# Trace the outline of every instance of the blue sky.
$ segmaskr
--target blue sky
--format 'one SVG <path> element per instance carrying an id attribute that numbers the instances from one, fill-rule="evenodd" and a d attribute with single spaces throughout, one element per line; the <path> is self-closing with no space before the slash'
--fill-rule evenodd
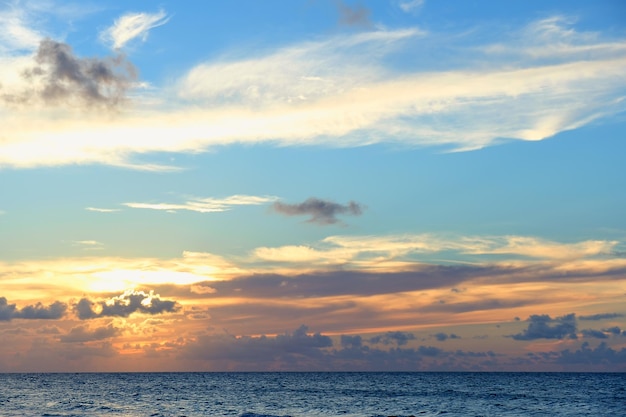
<path id="1" fill-rule="evenodd" d="M 0 330 L 10 341 L 0 349 L 0 370 L 381 369 L 380 357 L 395 370 L 626 370 L 625 257 L 626 245 L 624 143 L 626 96 L 626 7 L 617 1 L 577 2 L 347 1 L 255 2 L 105 2 L 7 1 L 0 3 L 0 121 Z M 333 341 L 321 345 L 317 333 Z"/>

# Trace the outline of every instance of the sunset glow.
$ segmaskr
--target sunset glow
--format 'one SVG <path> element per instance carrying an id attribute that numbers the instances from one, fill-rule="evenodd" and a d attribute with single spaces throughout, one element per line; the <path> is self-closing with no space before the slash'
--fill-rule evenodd
<path id="1" fill-rule="evenodd" d="M 31 371 L 362 370 L 603 371 L 626 371 L 626 43 L 626 8 L 618 1 L 499 2 L 495 1 L 334 1 L 132 2 L 10 1 L 0 3 L 0 335 L 0 372 Z"/>

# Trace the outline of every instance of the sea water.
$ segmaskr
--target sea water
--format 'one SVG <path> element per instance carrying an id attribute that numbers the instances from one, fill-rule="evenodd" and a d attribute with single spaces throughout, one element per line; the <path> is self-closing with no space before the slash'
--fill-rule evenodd
<path id="1" fill-rule="evenodd" d="M 148 373 L 0 374 L 0 416 L 236 416 L 240 417 L 279 416 L 525 416 L 626 416 L 626 373 L 334 373 Z"/>

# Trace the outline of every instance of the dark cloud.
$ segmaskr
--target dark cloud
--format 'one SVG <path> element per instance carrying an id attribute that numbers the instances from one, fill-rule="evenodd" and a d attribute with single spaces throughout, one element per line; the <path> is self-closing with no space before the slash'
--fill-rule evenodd
<path id="1" fill-rule="evenodd" d="M 318 370 L 407 371 L 445 369 L 466 369 L 468 361 L 491 359 L 496 356 L 491 352 L 482 352 L 448 351 L 432 346 L 420 346 L 416 348 L 405 348 L 396 346 L 381 348 L 364 344 L 360 336 L 340 335 L 341 347 L 335 347 L 330 338 L 319 333 L 310 334 L 306 326 L 302 326 L 294 332 L 273 336 L 249 337 L 245 336 L 237 337 L 227 334 L 207 335 L 201 336 L 181 347 L 181 356 L 187 360 L 211 362 L 206 369 L 235 370 Z M 390 332 L 380 338 L 399 340 L 413 339 L 407 332 Z M 206 365 L 197 365 L 201 368 Z"/>
<path id="2" fill-rule="evenodd" d="M 32 89 L 15 94 L 2 96 L 5 102 L 19 104 L 27 104 L 41 101 L 46 104 L 53 105 L 63 104 L 74 106 L 88 107 L 92 106 L 114 108 L 125 100 L 125 93 L 137 77 L 135 67 L 121 55 L 102 58 L 82 58 L 75 55 L 70 45 L 47 38 L 42 40 L 34 57 L 35 65 L 25 71 L 23 75 L 30 83 Z"/>
<path id="3" fill-rule="evenodd" d="M 452 303 L 440 302 L 420 308 L 419 310 L 425 312 L 440 312 L 461 313 L 482 310 L 491 310 L 504 309 L 532 304 L 535 300 L 531 299 L 505 300 L 490 299 L 485 299 L 476 301 Z"/>
<path id="4" fill-rule="evenodd" d="M 42 304 L 38 303 L 34 305 L 27 306 L 23 308 L 16 314 L 15 318 L 32 319 L 59 319 L 64 316 L 67 309 L 67 304 L 59 301 L 57 301 L 46 307 Z"/>
<path id="5" fill-rule="evenodd" d="M 594 365 L 603 364 L 609 365 L 622 364 L 622 370 L 626 370 L 623 365 L 626 365 L 626 348 L 622 348 L 621 350 L 615 350 L 611 348 L 604 342 L 600 343 L 595 349 L 591 348 L 588 342 L 582 344 L 581 348 L 575 351 L 571 351 L 568 349 L 560 352 L 555 361 L 561 364 L 580 364 L 587 365 L 592 364 Z M 614 368 L 610 368 L 614 370 L 619 370 Z"/>
<path id="6" fill-rule="evenodd" d="M 620 327 L 616 326 L 615 326 L 608 328 L 602 330 L 605 332 L 610 333 L 616 335 L 620 335 L 621 331 Z"/>
<path id="7" fill-rule="evenodd" d="M 254 337 L 243 336 L 239 337 L 227 334 L 201 336 L 194 342 L 185 347 L 182 356 L 189 359 L 216 361 L 226 360 L 238 362 L 245 365 L 276 362 L 286 366 L 304 361 L 308 359 L 322 357 L 324 348 L 332 347 L 333 343 L 330 338 L 319 333 L 309 334 L 307 327 L 303 325 L 291 333 L 287 333 L 271 337 L 266 336 Z"/>
<path id="8" fill-rule="evenodd" d="M 297 275 L 262 274 L 245 276 L 225 281 L 213 281 L 205 283 L 214 290 L 201 294 L 188 291 L 181 295 L 199 298 L 215 298 L 237 296 L 248 296 L 256 298 L 297 297 L 315 298 L 342 295 L 373 295 L 441 288 L 478 277 L 483 278 L 504 273 L 501 269 L 491 267 L 467 266 L 429 265 L 431 266 L 421 266 L 413 271 L 389 272 L 323 271 Z M 175 287 L 161 286 L 160 289 L 176 292 Z M 464 311 L 470 307 L 454 305 Z M 196 287 L 204 284 L 195 284 Z"/>
<path id="9" fill-rule="evenodd" d="M 301 203 L 297 204 L 288 204 L 278 201 L 273 204 L 273 210 L 281 214 L 289 216 L 298 216 L 302 215 L 311 216 L 306 222 L 324 225 L 329 225 L 339 222 L 336 216 L 344 214 L 357 216 L 362 214 L 364 207 L 358 203 L 351 201 L 346 205 L 342 205 L 337 203 L 312 197 Z"/>
<path id="10" fill-rule="evenodd" d="M 108 339 L 120 335 L 122 331 L 111 324 L 105 327 L 99 327 L 92 330 L 85 326 L 78 326 L 73 328 L 66 334 L 58 337 L 59 341 L 63 343 L 81 343 Z"/>
<path id="11" fill-rule="evenodd" d="M 397 331 L 392 332 L 388 332 L 383 335 L 376 336 L 369 339 L 369 343 L 377 344 L 381 343 L 385 345 L 392 344 L 396 344 L 397 346 L 401 346 L 407 344 L 409 340 L 415 340 L 415 334 L 405 332 Z"/>
<path id="12" fill-rule="evenodd" d="M 68 345 L 68 348 L 60 353 L 61 356 L 71 361 L 77 361 L 82 359 L 95 357 L 102 358 L 110 358 L 119 354 L 110 341 L 104 341 L 98 346 L 80 344 L 80 343 Z"/>
<path id="13" fill-rule="evenodd" d="M 159 295 L 155 295 L 152 291 L 149 294 L 142 291 L 128 291 L 121 295 L 104 301 L 93 302 L 86 298 L 82 298 L 74 307 L 75 312 L 81 320 L 103 317 L 127 317 L 131 314 L 137 312 L 145 314 L 158 314 L 177 311 L 181 308 L 177 302 L 169 300 L 161 300 Z"/>
<path id="14" fill-rule="evenodd" d="M 347 348 L 360 348 L 362 345 L 362 337 L 358 335 L 354 336 L 350 335 L 341 335 L 340 339 L 340 343 L 342 347 Z"/>
<path id="15" fill-rule="evenodd" d="M 599 314 L 583 316 L 579 316 L 578 319 L 580 320 L 595 321 L 608 319 L 619 318 L 624 317 L 624 315 L 619 313 L 602 313 L 604 314 Z"/>
<path id="16" fill-rule="evenodd" d="M 531 315 L 527 321 L 529 322 L 528 328 L 521 333 L 510 336 L 516 340 L 554 339 L 562 339 L 566 337 L 576 339 L 576 318 L 574 313 L 552 319 L 549 315 Z M 554 323 L 553 326 L 549 324 Z"/>
<path id="17" fill-rule="evenodd" d="M 606 339 L 608 338 L 608 335 L 603 332 L 603 331 L 591 329 L 583 329 L 581 332 L 583 337 L 587 338 Z"/>
<path id="18" fill-rule="evenodd" d="M 452 334 L 448 334 L 441 332 L 440 332 L 433 335 L 432 336 L 436 338 L 439 341 L 445 341 L 448 339 L 460 339 L 460 337 L 455 334 L 451 333 Z"/>
<path id="19" fill-rule="evenodd" d="M 45 326 L 40 328 L 35 331 L 39 334 L 50 334 L 57 335 L 61 333 L 61 331 L 58 327 L 54 326 Z"/>
<path id="20" fill-rule="evenodd" d="M 63 317 L 67 309 L 67 304 L 57 301 L 46 307 L 41 302 L 36 303 L 38 304 L 26 306 L 21 309 L 18 309 L 15 304 L 9 304 L 5 297 L 0 297 L 0 321 L 9 321 L 13 319 L 41 319 L 45 320 L 56 319 Z"/>
<path id="21" fill-rule="evenodd" d="M 369 27 L 373 26 L 370 17 L 370 10 L 362 5 L 358 4 L 355 4 L 351 6 L 342 1 L 337 0 L 336 3 L 340 16 L 339 23 L 346 26 L 352 26 Z"/>

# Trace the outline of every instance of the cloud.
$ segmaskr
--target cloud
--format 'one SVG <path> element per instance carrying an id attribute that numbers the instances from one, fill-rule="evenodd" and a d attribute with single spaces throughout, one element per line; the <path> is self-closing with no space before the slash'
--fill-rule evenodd
<path id="1" fill-rule="evenodd" d="M 100 242 L 93 240 L 81 240 L 79 241 L 72 241 L 72 245 L 79 247 L 81 247 L 85 250 L 103 250 L 104 248 L 104 244 Z"/>
<path id="2" fill-rule="evenodd" d="M 183 203 L 142 203 L 132 202 L 122 204 L 128 207 L 133 208 L 143 209 L 162 210 L 170 212 L 174 212 L 177 210 L 185 210 L 203 213 L 229 211 L 233 206 L 250 205 L 261 205 L 276 200 L 277 197 L 267 196 L 234 195 L 222 199 L 216 198 L 195 198 Z"/>
<path id="3" fill-rule="evenodd" d="M 581 348 L 575 351 L 570 351 L 569 349 L 561 351 L 555 361 L 558 363 L 571 365 L 576 364 L 586 365 L 593 364 L 626 364 L 626 348 L 622 348 L 621 350 L 615 350 L 611 348 L 604 342 L 600 343 L 596 348 L 591 348 L 588 342 L 582 344 Z"/>
<path id="4" fill-rule="evenodd" d="M 340 15 L 339 23 L 346 26 L 372 27 L 372 23 L 370 19 L 370 10 L 362 5 L 358 4 L 351 6 L 340 0 L 336 0 L 335 3 Z"/>
<path id="5" fill-rule="evenodd" d="M 450 339 L 460 339 L 460 337 L 453 333 L 449 334 L 441 332 L 431 335 L 437 339 L 437 340 L 442 342 L 447 340 Z"/>
<path id="6" fill-rule="evenodd" d="M 322 271 L 294 275 L 280 274 L 255 274 L 224 280 L 207 282 L 206 286 L 211 288 L 202 296 L 211 297 L 233 297 L 238 295 L 249 294 L 257 298 L 272 298 L 276 297 L 287 298 L 332 297 L 342 295 L 366 296 L 371 295 L 416 291 L 437 288 L 447 288 L 459 282 L 476 277 L 487 277 L 494 274 L 494 270 L 488 267 L 469 267 L 461 268 L 448 266 L 423 265 L 415 266 L 414 270 L 394 272 L 369 272 L 340 270 Z"/>
<path id="7" fill-rule="evenodd" d="M 579 316 L 578 318 L 579 320 L 590 321 L 597 321 L 601 320 L 619 318 L 624 317 L 624 314 L 618 313 L 600 313 L 602 314 L 587 315 Z"/>
<path id="8" fill-rule="evenodd" d="M 121 295 L 104 301 L 93 302 L 86 298 L 81 298 L 74 307 L 74 309 L 81 320 L 103 317 L 127 317 L 136 312 L 149 315 L 175 312 L 179 310 L 180 306 L 177 302 L 169 300 L 161 300 L 160 296 L 152 292 L 148 293 L 141 291 L 128 290 Z"/>
<path id="9" fill-rule="evenodd" d="M 362 337 L 358 335 L 341 335 L 340 338 L 340 343 L 343 348 L 359 348 L 362 346 L 363 342 Z"/>
<path id="10" fill-rule="evenodd" d="M 182 354 L 184 358 L 198 360 L 221 361 L 235 361 L 245 366 L 282 362 L 283 366 L 296 363 L 300 360 L 310 358 L 319 358 L 323 355 L 322 349 L 330 347 L 334 344 L 330 338 L 319 333 L 309 334 L 307 326 L 302 325 L 292 333 L 281 334 L 274 337 L 263 336 L 257 337 L 250 337 L 246 336 L 236 337 L 228 334 L 199 336 L 196 341 L 186 346 Z"/>
<path id="11" fill-rule="evenodd" d="M 85 326 L 78 326 L 71 329 L 67 334 L 58 336 L 59 341 L 63 343 L 82 343 L 107 339 L 117 336 L 121 334 L 121 329 L 114 327 L 111 323 L 108 326 L 96 328 L 92 330 Z"/>
<path id="12" fill-rule="evenodd" d="M 102 208 L 90 207 L 86 207 L 85 210 L 89 211 L 105 213 L 117 212 L 121 210 L 119 209 Z"/>
<path id="13" fill-rule="evenodd" d="M 26 306 L 21 309 L 18 309 L 15 304 L 9 304 L 5 297 L 0 297 L 0 321 L 9 321 L 13 319 L 24 319 L 35 320 L 39 319 L 46 320 L 54 320 L 62 318 L 64 316 L 68 306 L 64 302 L 56 301 L 48 306 L 45 306 L 39 302 L 34 305 L 30 305 Z"/>
<path id="14" fill-rule="evenodd" d="M 395 344 L 398 346 L 406 345 L 410 340 L 415 340 L 415 335 L 411 333 L 404 332 L 398 331 L 391 331 L 393 332 L 388 332 L 383 335 L 376 336 L 369 339 L 369 342 L 373 344 L 377 344 L 381 343 L 385 345 L 391 344 Z"/>
<path id="15" fill-rule="evenodd" d="M 615 335 L 620 335 L 621 331 L 620 327 L 616 326 L 615 326 L 601 330 L 604 332 L 606 332 Z"/>
<path id="16" fill-rule="evenodd" d="M 34 57 L 35 65 L 26 67 L 23 72 L 23 76 L 28 85 L 17 91 L 10 91 L 3 93 L 0 97 L 5 103 L 17 106 L 42 103 L 46 105 L 66 105 L 72 107 L 100 107 L 113 108 L 125 101 L 125 94 L 132 84 L 136 77 L 135 67 L 121 56 L 102 58 L 83 58 L 75 56 L 70 45 L 47 38 L 40 41 L 38 49 Z"/>
<path id="17" fill-rule="evenodd" d="M 607 257 L 612 257 L 612 252 L 619 242 L 615 241 L 586 241 L 574 243 L 553 242 L 531 237 L 517 236 L 458 236 L 442 234 L 426 234 L 415 234 L 374 236 L 330 236 L 318 242 L 307 245 L 271 247 L 260 247 L 255 249 L 252 254 L 255 259 L 273 263 L 327 267 L 334 265 L 362 270 L 393 270 L 412 269 L 416 262 L 429 262 L 433 254 L 449 252 L 457 254 L 450 259 L 462 258 L 475 263 L 498 263 L 491 255 L 496 255 L 502 260 L 509 259 L 508 266 L 521 266 L 526 258 L 559 261 L 555 263 L 544 263 L 544 271 L 555 269 L 560 262 L 565 268 L 582 270 L 609 265 Z M 564 276 L 560 271 L 552 271 L 556 275 Z M 623 268 L 626 263 L 616 260 Z M 516 262 L 510 262 L 516 258 L 522 258 Z M 539 263 L 534 263 L 534 267 L 539 267 Z M 580 265 L 574 266 L 577 261 Z"/>
<path id="18" fill-rule="evenodd" d="M 113 25 L 105 30 L 101 34 L 101 39 L 110 44 L 115 49 L 123 48 L 127 43 L 134 39 L 139 38 L 143 41 L 146 41 L 149 30 L 165 24 L 169 19 L 164 11 L 162 10 L 153 14 L 147 13 L 129 13 L 122 16 L 115 21 Z"/>
<path id="19" fill-rule="evenodd" d="M 288 216 L 298 216 L 302 215 L 311 216 L 307 222 L 323 225 L 328 225 L 338 223 L 337 215 L 347 214 L 357 216 L 362 214 L 363 206 L 351 200 L 347 205 L 342 205 L 337 203 L 312 197 L 301 203 L 295 204 L 288 204 L 278 201 L 274 203 L 273 210 L 280 214 Z"/>
<path id="20" fill-rule="evenodd" d="M 624 67 L 626 63 L 626 41 L 597 34 L 578 32 L 568 22 L 556 21 L 559 30 L 548 41 L 542 31 L 522 30 L 523 44 L 492 28 L 489 35 L 509 41 L 496 45 L 478 45 L 467 38 L 474 35 L 427 34 L 417 29 L 383 30 L 338 35 L 321 40 L 300 42 L 265 54 L 242 54 L 243 58 L 221 56 L 192 68 L 173 86 L 162 89 L 163 95 L 141 107 L 141 111 L 129 112 L 113 119 L 93 116 L 87 120 L 71 112 L 54 115 L 22 111 L 0 119 L 6 139 L 0 145 L 0 165 L 18 168 L 94 163 L 153 170 L 172 170 L 167 166 L 135 160 L 136 156 L 158 153 L 199 153 L 222 145 L 262 143 L 287 146 L 315 145 L 349 147 L 385 142 L 416 146 L 435 146 L 458 151 L 477 149 L 499 143 L 504 139 L 541 140 L 620 113 L 626 108 Z M 394 68 L 399 56 L 430 56 L 428 48 L 441 48 L 442 43 L 455 55 L 455 63 L 425 62 L 423 66 Z M 79 94 L 73 101 L 85 101 Z M 577 48 L 583 40 L 584 52 Z"/>
<path id="21" fill-rule="evenodd" d="M 341 343 L 339 347 L 335 346 L 331 338 L 320 333 L 310 334 L 306 326 L 301 326 L 292 333 L 279 334 L 275 336 L 235 336 L 228 334 L 212 334 L 202 335 L 184 345 L 180 353 L 181 359 L 192 360 L 198 369 L 229 370 L 321 371 L 325 370 L 402 371 L 457 369 L 468 369 L 472 362 L 490 360 L 497 356 L 492 352 L 448 351 L 432 346 L 419 346 L 415 348 L 403 348 L 396 346 L 381 348 L 365 345 L 360 336 L 344 335 L 339 336 Z M 389 334 L 403 334 L 399 340 L 414 339 L 410 333 L 398 332 L 389 332 Z M 390 337 L 390 344 L 396 344 L 398 338 Z M 465 363 L 460 363 L 457 359 L 462 359 Z"/>
<path id="22" fill-rule="evenodd" d="M 42 33 L 33 28 L 29 21 L 28 13 L 25 10 L 14 7 L 10 9 L 0 11 L 0 25 L 3 29 L 0 33 L 0 53 L 8 51 L 13 52 L 16 50 L 32 50 L 36 48 L 40 40 L 44 37 Z"/>
<path id="23" fill-rule="evenodd" d="M 590 329 L 583 329 L 582 331 L 581 329 L 582 336 L 586 338 L 607 339 L 608 335 L 602 331 L 598 330 Z"/>
<path id="24" fill-rule="evenodd" d="M 426 0 L 402 0 L 398 2 L 398 6 L 405 12 L 410 13 L 408 12 L 413 12 L 421 8 Z"/>
<path id="25" fill-rule="evenodd" d="M 570 314 L 552 319 L 549 315 L 533 315 L 528 318 L 529 325 L 523 332 L 510 336 L 515 340 L 555 339 L 562 339 L 566 337 L 576 339 L 576 318 L 574 314 Z M 550 323 L 556 323 L 551 327 Z"/>

